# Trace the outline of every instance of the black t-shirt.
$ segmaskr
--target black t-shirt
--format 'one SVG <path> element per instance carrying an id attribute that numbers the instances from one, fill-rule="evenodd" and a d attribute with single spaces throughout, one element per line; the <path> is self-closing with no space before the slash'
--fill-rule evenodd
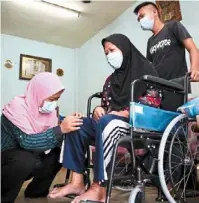
<path id="1" fill-rule="evenodd" d="M 183 44 L 183 40 L 184 40 L 191 37 L 187 30 L 186 29 L 180 22 L 176 21 L 171 21 L 167 23 L 166 23 L 163 28 L 157 35 L 153 35 L 148 41 L 147 50 L 147 59 L 152 62 L 160 77 L 169 80 L 180 77 L 184 76 L 188 70 L 187 71 L 187 66 L 185 56 L 185 48 Z"/>

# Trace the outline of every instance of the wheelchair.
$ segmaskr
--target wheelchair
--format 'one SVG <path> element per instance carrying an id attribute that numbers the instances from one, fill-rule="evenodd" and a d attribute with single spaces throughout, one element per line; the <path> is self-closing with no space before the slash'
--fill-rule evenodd
<path id="1" fill-rule="evenodd" d="M 132 189 L 129 199 L 129 203 L 144 203 L 145 195 L 145 186 L 150 182 L 158 188 L 158 195 L 155 201 L 162 201 L 167 200 L 172 203 L 181 202 L 186 202 L 187 198 L 192 197 L 199 197 L 198 183 L 197 180 L 199 164 L 199 152 L 198 148 L 199 144 L 198 140 L 195 143 L 195 147 L 190 149 L 190 147 L 193 143 L 188 137 L 190 130 L 190 126 L 195 122 L 184 115 L 177 112 L 177 108 L 187 102 L 188 98 L 189 82 L 189 73 L 185 77 L 169 81 L 151 76 L 145 76 L 141 79 L 134 81 L 132 85 L 132 92 L 130 116 L 130 136 L 121 137 L 115 145 L 111 170 L 107 188 L 106 203 L 110 201 L 112 188 L 116 183 L 121 189 L 127 182 Z M 152 86 L 158 88 L 163 92 L 163 102 L 160 110 L 155 108 L 140 104 L 138 101 L 139 93 Z M 118 176 L 116 172 L 118 167 L 117 162 L 117 158 L 118 150 L 120 146 L 127 148 L 130 155 L 130 159 L 131 161 L 124 173 Z M 144 153 L 140 155 L 135 152 L 140 149 L 144 149 Z"/>
<path id="2" fill-rule="evenodd" d="M 199 184 L 198 180 L 199 158 L 199 141 L 198 143 L 199 134 L 195 134 L 195 140 L 191 140 L 189 136 L 192 125 L 195 121 L 182 114 L 176 112 L 178 107 L 187 102 L 188 98 L 188 94 L 189 74 L 187 74 L 183 80 L 184 86 L 177 84 L 175 80 L 173 82 L 149 76 L 144 76 L 142 80 L 138 80 L 133 83 L 132 92 L 131 112 L 130 125 L 131 123 L 130 134 L 133 141 L 132 144 L 134 149 L 136 147 L 136 143 L 140 139 L 144 140 L 148 146 L 147 146 L 151 151 L 153 155 L 149 169 L 143 164 L 143 159 L 140 161 L 133 153 L 132 155 L 134 160 L 133 169 L 134 188 L 132 190 L 129 199 L 129 203 L 143 203 L 145 198 L 145 184 L 150 179 L 154 181 L 158 189 L 159 193 L 156 201 L 162 201 L 167 200 L 171 203 L 183 202 L 187 202 L 187 198 L 192 197 L 194 198 L 199 197 Z M 156 109 L 142 105 L 136 103 L 136 96 L 135 91 L 138 84 L 151 85 L 163 90 L 166 97 L 172 96 L 172 99 L 168 99 L 163 105 L 161 109 Z M 139 132 L 139 128 L 150 131 Z M 173 99 L 176 102 L 171 104 Z M 140 172 L 144 170 L 144 175 Z"/>
<path id="3" fill-rule="evenodd" d="M 172 203 L 185 202 L 188 197 L 199 197 L 198 184 L 197 180 L 199 175 L 197 169 L 199 166 L 199 160 L 198 141 L 195 148 L 190 150 L 191 143 L 188 138 L 190 125 L 195 122 L 184 115 L 177 112 L 177 108 L 187 102 L 188 98 L 188 92 L 189 74 L 179 81 L 184 85 L 180 85 L 178 80 L 169 81 L 151 76 L 146 76 L 137 80 L 132 83 L 130 111 L 130 135 L 122 137 L 115 143 L 111 167 L 109 177 L 107 184 L 106 203 L 110 202 L 112 187 L 124 191 L 131 191 L 129 198 L 129 203 L 144 203 L 145 197 L 145 189 L 148 184 L 152 184 L 156 186 L 158 190 L 158 195 L 155 201 L 162 201 L 167 200 Z M 139 93 L 152 86 L 158 88 L 163 92 L 163 103 L 160 109 L 140 104 L 138 99 Z M 91 146 L 87 153 L 86 170 L 85 168 L 84 178 L 87 189 L 90 187 L 90 171 L 93 167 L 92 160 L 92 156 L 94 153 L 94 148 Z M 87 105 L 87 116 L 91 117 L 91 102 L 93 98 L 101 98 L 102 94 L 99 92 L 89 97 Z M 70 171 L 67 171 L 66 180 L 66 184 L 69 178 Z M 139 150 L 143 150 L 141 154 L 137 153 Z M 90 203 L 93 201 L 85 201 Z M 75 196 L 68 196 L 72 198 Z"/>

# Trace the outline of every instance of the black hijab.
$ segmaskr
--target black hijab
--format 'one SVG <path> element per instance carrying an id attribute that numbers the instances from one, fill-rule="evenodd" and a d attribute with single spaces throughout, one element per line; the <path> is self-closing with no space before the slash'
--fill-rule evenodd
<path id="1" fill-rule="evenodd" d="M 131 95 L 131 84 L 134 80 L 139 79 L 143 76 L 146 75 L 150 75 L 157 76 L 157 72 L 156 71 L 152 66 L 152 65 L 140 52 L 131 42 L 125 35 L 119 34 L 113 34 L 108 37 L 103 39 L 102 42 L 103 48 L 106 41 L 110 42 L 119 48 L 123 54 L 123 61 L 122 65 L 119 69 L 115 70 L 113 74 L 111 76 L 111 106 L 112 110 L 118 110 L 116 111 L 123 110 L 129 106 Z"/>

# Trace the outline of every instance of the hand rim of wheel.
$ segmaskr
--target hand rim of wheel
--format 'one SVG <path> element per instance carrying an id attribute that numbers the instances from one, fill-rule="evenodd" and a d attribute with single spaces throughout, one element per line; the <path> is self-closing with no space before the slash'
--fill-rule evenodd
<path id="1" fill-rule="evenodd" d="M 165 195 L 170 203 L 176 203 L 176 202 L 171 195 L 167 188 L 166 182 L 165 179 L 164 171 L 163 166 L 164 154 L 164 150 L 159 150 L 158 157 L 158 169 L 159 177 L 162 189 Z M 163 134 L 160 144 L 160 145 L 159 149 L 165 149 L 166 142 L 174 125 L 180 121 L 181 120 L 187 117 L 186 115 L 182 114 L 180 114 L 180 115 L 173 119 L 167 127 Z"/>

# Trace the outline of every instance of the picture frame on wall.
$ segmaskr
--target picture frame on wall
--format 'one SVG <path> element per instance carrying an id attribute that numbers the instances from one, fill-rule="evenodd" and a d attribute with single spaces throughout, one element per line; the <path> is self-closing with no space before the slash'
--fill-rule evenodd
<path id="1" fill-rule="evenodd" d="M 178 0 L 171 1 L 169 0 L 163 0 L 165 1 L 160 0 L 156 0 L 156 4 L 160 13 L 160 17 L 161 19 L 164 23 L 168 21 L 173 20 L 181 21 L 182 19 L 182 15 L 180 5 L 180 1 Z"/>
<path id="2" fill-rule="evenodd" d="M 33 77 L 39 73 L 44 72 L 52 72 L 52 59 L 39 57 L 35 56 L 28 55 L 22 54 L 20 54 L 20 64 L 19 75 L 19 79 L 24 80 L 29 80 L 33 78 Z"/>

